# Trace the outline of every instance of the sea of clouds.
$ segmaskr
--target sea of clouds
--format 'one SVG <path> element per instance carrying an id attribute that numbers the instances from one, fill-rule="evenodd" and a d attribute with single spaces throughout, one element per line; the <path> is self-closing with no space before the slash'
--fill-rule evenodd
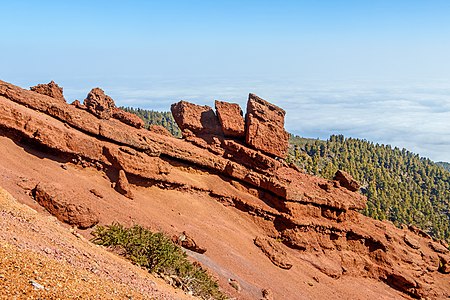
<path id="1" fill-rule="evenodd" d="M 286 129 L 291 133 L 304 137 L 326 139 L 332 134 L 342 134 L 347 137 L 361 138 L 378 143 L 404 148 L 435 161 L 450 161 L 450 82 L 435 80 L 424 83 L 420 81 L 392 82 L 351 81 L 347 80 L 325 82 L 312 80 L 287 78 L 282 80 L 264 79 L 257 80 L 243 77 L 225 79 L 210 77 L 207 78 L 171 79 L 152 78 L 120 79 L 108 81 L 88 80 L 84 79 L 82 85 L 78 82 L 66 84 L 64 92 L 68 101 L 78 98 L 82 101 L 90 88 L 99 85 L 111 96 L 115 99 L 118 105 L 138 107 L 162 111 L 170 111 L 170 104 L 183 99 L 199 104 L 213 106 L 215 99 L 239 103 L 244 111 L 249 91 L 254 93 L 283 108 L 286 112 Z"/>

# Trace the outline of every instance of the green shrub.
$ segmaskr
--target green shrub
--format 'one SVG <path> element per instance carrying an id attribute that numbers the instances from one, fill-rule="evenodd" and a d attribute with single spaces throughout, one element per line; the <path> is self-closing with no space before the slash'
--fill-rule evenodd
<path id="1" fill-rule="evenodd" d="M 94 238 L 91 240 L 97 244 L 109 247 L 120 252 L 134 263 L 149 270 L 150 272 L 158 274 L 164 278 L 169 279 L 173 285 L 180 288 L 204 299 L 226 299 L 225 295 L 219 290 L 218 283 L 198 264 L 189 261 L 185 252 L 162 233 L 154 233 L 138 225 L 128 228 L 124 227 L 120 224 L 114 223 L 110 226 L 97 226 L 93 233 Z"/>

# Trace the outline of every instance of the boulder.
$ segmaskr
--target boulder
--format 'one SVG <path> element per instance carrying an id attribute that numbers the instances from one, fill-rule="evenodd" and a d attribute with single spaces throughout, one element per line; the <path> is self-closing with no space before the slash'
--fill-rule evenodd
<path id="1" fill-rule="evenodd" d="M 172 241 L 176 244 L 186 249 L 202 254 L 206 252 L 206 248 L 199 246 L 192 237 L 191 237 L 184 231 L 178 236 L 173 236 Z"/>
<path id="2" fill-rule="evenodd" d="M 172 114 L 177 124 L 182 131 L 188 130 L 197 135 L 207 134 L 222 135 L 221 127 L 218 119 L 211 107 L 207 106 L 202 106 L 194 104 L 184 101 L 177 102 L 179 103 L 172 104 L 171 109 Z"/>
<path id="3" fill-rule="evenodd" d="M 245 139 L 247 144 L 252 147 L 274 156 L 276 156 L 284 159 L 287 155 L 288 143 L 289 134 L 284 130 L 284 121 L 285 111 L 282 109 L 264 100 L 253 94 L 249 94 L 249 97 L 247 105 Z"/>
<path id="4" fill-rule="evenodd" d="M 85 105 L 83 105 L 79 100 L 75 100 L 70 104 L 74 106 L 75 106 L 75 107 L 80 109 L 85 110 L 87 109 Z"/>
<path id="5" fill-rule="evenodd" d="M 420 244 L 417 239 L 416 239 L 409 235 L 405 234 L 404 239 L 405 243 L 409 246 L 414 249 L 420 249 Z"/>
<path id="6" fill-rule="evenodd" d="M 120 170 L 119 172 L 119 176 L 115 186 L 116 191 L 130 199 L 132 199 L 135 197 L 134 196 L 131 190 L 128 180 L 124 171 L 125 170 Z"/>
<path id="7" fill-rule="evenodd" d="M 272 290 L 270 289 L 263 289 L 262 292 L 262 296 L 263 296 L 262 300 L 274 300 L 274 296 Z"/>
<path id="8" fill-rule="evenodd" d="M 55 99 L 59 100 L 63 102 L 66 102 L 63 95 L 63 88 L 59 86 L 53 81 L 49 82 L 51 83 L 45 84 L 39 84 L 30 88 L 31 91 L 44 95 L 49 96 Z"/>
<path id="9" fill-rule="evenodd" d="M 239 105 L 235 103 L 231 103 L 215 100 L 215 107 L 217 116 L 222 127 L 223 132 L 226 137 L 230 137 L 241 138 L 245 137 L 245 124 L 242 111 Z"/>
<path id="10" fill-rule="evenodd" d="M 438 272 L 445 274 L 449 274 L 450 272 L 450 257 L 441 255 L 439 255 L 439 265 Z"/>
<path id="11" fill-rule="evenodd" d="M 51 184 L 47 184 L 40 182 L 32 191 L 34 197 L 37 202 L 53 215 L 61 221 L 78 227 L 84 229 L 92 227 L 99 222 L 98 216 L 88 207 L 82 203 L 73 203 L 74 199 L 80 200 L 80 193 L 76 191 L 70 193 Z M 90 200 L 86 202 L 92 201 Z"/>
<path id="12" fill-rule="evenodd" d="M 138 129 L 143 128 L 145 124 L 143 120 L 139 117 L 133 113 L 127 112 L 119 108 L 114 108 L 112 117 L 126 124 L 136 128 Z"/>
<path id="13" fill-rule="evenodd" d="M 283 269 L 288 269 L 292 268 L 292 264 L 287 261 L 287 255 L 281 247 L 280 243 L 279 243 L 274 240 L 268 238 L 260 237 L 256 237 L 254 240 L 254 244 L 261 249 L 261 250 L 270 260 L 273 264 Z"/>
<path id="14" fill-rule="evenodd" d="M 111 118 L 113 114 L 116 107 L 113 99 L 105 94 L 103 90 L 99 88 L 93 88 L 89 93 L 84 101 L 84 105 L 86 106 L 87 110 L 96 116 L 101 119 L 107 119 Z"/>
<path id="15" fill-rule="evenodd" d="M 339 182 L 341 186 L 349 190 L 354 192 L 359 190 L 360 186 L 358 182 L 355 180 L 354 180 L 352 176 L 346 172 L 341 170 L 339 170 L 335 173 L 334 180 Z"/>
<path id="16" fill-rule="evenodd" d="M 172 137 L 172 134 L 164 127 L 160 125 L 150 125 L 148 129 L 150 131 L 157 134 L 165 136 L 169 136 Z"/>

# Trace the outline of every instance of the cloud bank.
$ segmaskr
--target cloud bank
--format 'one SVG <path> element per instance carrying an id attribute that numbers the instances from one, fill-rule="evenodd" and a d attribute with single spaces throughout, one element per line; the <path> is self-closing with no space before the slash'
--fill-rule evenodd
<path id="1" fill-rule="evenodd" d="M 170 109 L 170 104 L 182 99 L 200 104 L 213 106 L 215 99 L 237 102 L 245 109 L 248 92 L 256 93 L 286 110 L 286 127 L 289 132 L 305 137 L 326 139 L 332 134 L 342 134 L 347 137 L 361 138 L 378 143 L 404 148 L 435 161 L 450 161 L 450 84 L 441 81 L 396 83 L 390 82 L 371 82 L 357 81 L 321 82 L 310 80 L 289 78 L 282 80 L 255 80 L 251 78 L 242 78 L 222 79 L 208 78 L 172 79 L 168 80 L 155 78 L 125 80 L 126 84 L 119 84 L 113 81 L 101 84 L 103 89 L 115 99 L 119 105 L 130 106 L 166 111 Z M 91 87 L 95 86 L 95 80 L 86 80 L 75 89 L 64 89 L 67 99 L 83 99 Z"/>

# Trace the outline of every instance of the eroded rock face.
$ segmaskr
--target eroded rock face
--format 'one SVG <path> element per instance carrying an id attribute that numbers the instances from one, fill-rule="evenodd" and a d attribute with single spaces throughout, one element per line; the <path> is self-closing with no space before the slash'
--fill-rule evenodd
<path id="1" fill-rule="evenodd" d="M 114 108 L 112 117 L 126 124 L 134 127 L 138 129 L 143 128 L 144 126 L 144 122 L 141 118 L 134 114 L 125 111 L 119 108 Z"/>
<path id="2" fill-rule="evenodd" d="M 254 240 L 254 244 L 259 247 L 264 254 L 270 259 L 273 264 L 283 269 L 288 269 L 292 268 L 292 263 L 288 262 L 287 255 L 285 252 L 277 242 L 268 238 L 260 237 L 256 237 Z"/>
<path id="3" fill-rule="evenodd" d="M 49 82 L 51 83 L 45 84 L 39 84 L 30 88 L 31 91 L 44 95 L 49 96 L 55 99 L 59 100 L 63 102 L 66 102 L 63 95 L 63 88 L 61 87 L 53 81 Z"/>
<path id="4" fill-rule="evenodd" d="M 275 156 L 286 159 L 288 146 L 288 134 L 284 128 L 284 121 L 285 111 L 278 107 L 253 94 L 250 94 L 247 105 L 246 122 L 246 143 L 254 148 Z"/>
<path id="5" fill-rule="evenodd" d="M 230 137 L 241 138 L 245 137 L 245 124 L 242 111 L 239 105 L 235 103 L 231 103 L 215 100 L 215 107 L 217 116 L 222 127 L 223 132 L 226 137 Z"/>
<path id="6" fill-rule="evenodd" d="M 70 104 L 76 107 L 77 108 L 84 110 L 86 110 L 86 106 L 82 104 L 81 103 L 79 100 L 75 100 Z"/>
<path id="7" fill-rule="evenodd" d="M 69 194 L 61 189 L 51 184 L 40 183 L 34 188 L 33 193 L 35 199 L 40 205 L 44 207 L 61 221 L 78 227 L 84 229 L 92 227 L 99 222 L 98 216 L 85 204 L 74 204 L 72 199 L 80 197 L 79 193 L 75 192 Z"/>
<path id="8" fill-rule="evenodd" d="M 150 131 L 157 134 L 165 136 L 172 137 L 172 134 L 164 127 L 160 125 L 150 125 L 148 129 Z"/>
<path id="9" fill-rule="evenodd" d="M 335 175 L 334 178 L 334 180 L 338 181 L 342 187 L 344 187 L 351 191 L 358 191 L 360 187 L 359 183 L 355 180 L 354 180 L 352 176 L 346 172 L 341 170 L 338 170 Z"/>
<path id="10" fill-rule="evenodd" d="M 112 117 L 116 107 L 113 99 L 105 94 L 103 90 L 99 88 L 93 88 L 89 93 L 84 101 L 84 105 L 86 106 L 87 110 L 96 116 L 101 119 L 108 119 Z"/>
<path id="11" fill-rule="evenodd" d="M 176 122 L 182 131 L 188 130 L 195 134 L 207 134 L 222 135 L 222 131 L 217 117 L 211 107 L 207 106 L 202 106 L 194 104 L 184 101 L 177 102 L 179 103 L 172 104 L 171 109 L 172 114 Z"/>

